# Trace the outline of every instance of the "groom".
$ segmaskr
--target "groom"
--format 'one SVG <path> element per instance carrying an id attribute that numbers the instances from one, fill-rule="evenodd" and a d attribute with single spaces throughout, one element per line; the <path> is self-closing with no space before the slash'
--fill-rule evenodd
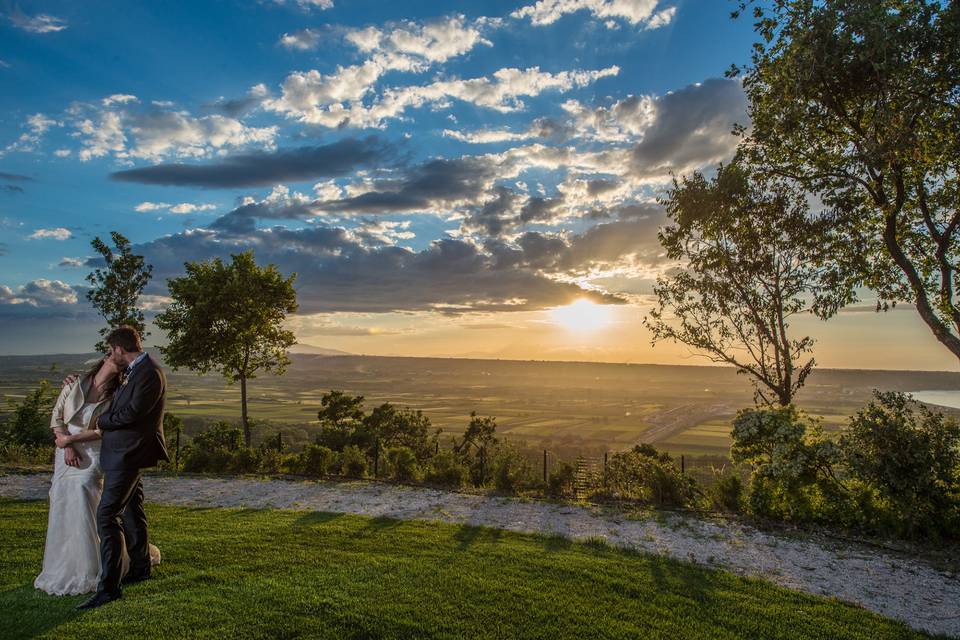
<path id="1" fill-rule="evenodd" d="M 115 392 L 109 410 L 97 417 L 96 428 L 102 435 L 100 460 L 104 473 L 104 486 L 97 512 L 97 526 L 100 539 L 101 570 L 96 593 L 76 609 L 95 608 L 121 597 L 122 551 L 125 543 L 129 556 L 129 570 L 122 583 L 126 584 L 149 579 L 151 571 L 141 469 L 154 466 L 161 460 L 169 461 L 162 427 L 164 411 L 166 382 L 162 370 L 148 354 L 142 351 L 140 336 L 135 328 L 125 325 L 115 329 L 105 338 L 109 349 L 108 357 L 121 369 L 121 384 Z"/>

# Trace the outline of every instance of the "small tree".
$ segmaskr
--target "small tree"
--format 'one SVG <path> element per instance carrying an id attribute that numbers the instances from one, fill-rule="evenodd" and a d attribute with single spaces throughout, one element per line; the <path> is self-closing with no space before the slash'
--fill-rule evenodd
<path id="1" fill-rule="evenodd" d="M 26 395 L 22 401 L 18 402 L 8 398 L 9 413 L 6 417 L 2 435 L 4 440 L 21 445 L 48 445 L 52 443 L 52 433 L 50 427 L 50 417 L 56 397 L 47 380 L 41 380 L 37 388 Z"/>
<path id="2" fill-rule="evenodd" d="M 137 300 L 152 276 L 153 266 L 145 264 L 143 256 L 133 254 L 129 240 L 119 232 L 113 231 L 111 235 L 115 249 L 111 249 L 97 236 L 90 244 L 101 255 L 106 263 L 106 268 L 97 268 L 85 278 L 93 287 L 87 291 L 86 296 L 93 306 L 107 322 L 107 326 L 99 330 L 101 338 L 95 346 L 96 351 L 103 353 L 107 348 L 102 339 L 113 329 L 121 325 L 134 326 L 143 338 L 150 334 L 145 329 L 144 313 L 137 307 Z"/>
<path id="3" fill-rule="evenodd" d="M 167 363 L 174 368 L 186 367 L 203 374 L 216 367 L 230 383 L 240 381 L 241 411 L 245 445 L 250 446 L 251 436 L 247 402 L 247 381 L 263 370 L 281 375 L 289 363 L 287 349 L 296 342 L 294 334 L 282 327 L 287 315 L 298 310 L 293 284 L 296 274 L 285 278 L 274 265 L 259 268 L 251 251 L 232 255 L 232 264 L 225 264 L 218 258 L 205 262 L 185 263 L 187 275 L 167 281 L 172 302 L 164 312 L 158 315 L 155 322 L 168 336 L 168 345 L 160 348 Z"/>
<path id="4" fill-rule="evenodd" d="M 653 344 L 666 338 L 686 344 L 706 354 L 711 360 L 736 366 L 738 373 L 749 373 L 758 399 L 768 404 L 788 405 L 815 365 L 814 358 L 804 359 L 814 343 L 811 337 L 794 338 L 789 334 L 790 317 L 808 310 L 813 299 L 829 316 L 837 305 L 825 295 L 827 272 L 817 267 L 817 234 L 808 219 L 805 196 L 784 182 L 761 180 L 745 165 L 738 162 L 720 167 L 712 182 L 699 173 L 675 182 L 663 202 L 673 223 L 658 234 L 669 258 L 681 262 L 672 275 L 657 278 L 657 305 L 643 321 L 653 334 Z"/>

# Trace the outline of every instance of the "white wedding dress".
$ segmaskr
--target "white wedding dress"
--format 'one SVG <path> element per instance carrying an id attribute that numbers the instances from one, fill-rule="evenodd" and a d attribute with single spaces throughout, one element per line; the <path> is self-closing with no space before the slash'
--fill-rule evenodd
<path id="1" fill-rule="evenodd" d="M 100 463 L 100 439 L 73 444 L 81 459 L 79 467 L 68 466 L 64 459 L 64 449 L 56 448 L 54 473 L 49 494 L 49 517 L 42 572 L 35 580 L 34 586 L 52 595 L 76 595 L 96 590 L 100 569 L 99 537 L 97 533 L 96 514 L 102 491 L 103 473 Z M 87 402 L 67 426 L 71 434 L 80 433 L 90 421 L 97 404 Z M 160 553 L 158 547 L 149 544 L 151 565 L 160 564 Z M 125 548 L 122 554 L 123 573 L 127 573 L 129 561 Z"/>

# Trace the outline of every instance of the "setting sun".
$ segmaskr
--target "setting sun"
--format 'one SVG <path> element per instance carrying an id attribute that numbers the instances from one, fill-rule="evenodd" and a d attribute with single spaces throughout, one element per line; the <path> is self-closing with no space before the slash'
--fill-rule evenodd
<path id="1" fill-rule="evenodd" d="M 593 332 L 608 326 L 612 320 L 610 307 L 606 305 L 598 305 L 586 299 L 580 299 L 568 305 L 554 308 L 550 312 L 551 319 L 571 331 L 584 332 Z"/>

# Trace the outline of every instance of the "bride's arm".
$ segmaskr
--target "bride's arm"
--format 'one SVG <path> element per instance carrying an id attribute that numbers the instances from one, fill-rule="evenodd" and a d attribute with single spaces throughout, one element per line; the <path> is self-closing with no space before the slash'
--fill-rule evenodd
<path id="1" fill-rule="evenodd" d="M 68 442 L 61 444 L 61 439 L 70 437 L 68 429 L 63 419 L 64 403 L 71 387 L 65 384 L 62 388 L 54 407 L 51 417 L 51 428 L 55 435 L 57 446 L 65 449 L 64 454 L 64 461 L 69 466 L 78 466 L 80 461 L 79 456 L 73 447 Z"/>
<path id="2" fill-rule="evenodd" d="M 61 448 L 64 448 L 75 443 L 97 440 L 101 439 L 101 434 L 94 430 L 87 430 L 73 435 L 66 433 L 62 434 L 58 433 L 56 438 L 57 446 Z"/>

